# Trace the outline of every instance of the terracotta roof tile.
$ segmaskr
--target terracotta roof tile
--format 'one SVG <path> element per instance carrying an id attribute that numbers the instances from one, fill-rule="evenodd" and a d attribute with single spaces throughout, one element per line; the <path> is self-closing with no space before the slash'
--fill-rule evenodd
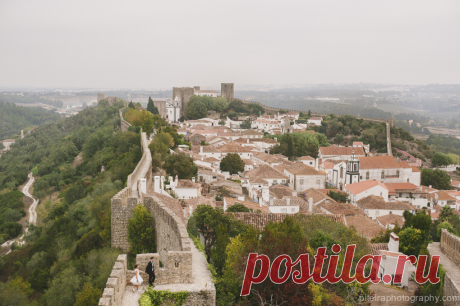
<path id="1" fill-rule="evenodd" d="M 365 156 L 365 153 L 362 147 L 341 147 L 334 145 L 331 146 L 327 147 L 320 147 L 319 149 L 322 155 L 349 155 L 351 156 L 354 151 L 355 156 Z"/>
<path id="2" fill-rule="evenodd" d="M 377 217 L 375 218 L 384 226 L 386 226 L 390 224 L 395 224 L 397 221 L 398 225 L 398 226 L 402 227 L 404 224 L 404 218 L 401 216 L 394 214 L 389 214 L 385 215 Z"/>
<path id="3" fill-rule="evenodd" d="M 236 204 L 241 204 L 247 207 L 247 208 L 251 209 L 255 212 L 259 210 L 263 213 L 268 213 L 269 211 L 268 207 L 264 206 L 260 206 L 259 204 L 251 202 L 238 200 L 239 199 L 225 197 L 224 200 L 227 205 L 227 208 Z"/>
<path id="4" fill-rule="evenodd" d="M 294 189 L 291 188 L 283 185 L 277 184 L 279 185 L 270 186 L 269 189 L 269 194 L 274 197 L 278 199 L 282 199 L 284 197 L 288 196 L 292 196 Z"/>
<path id="5" fill-rule="evenodd" d="M 190 180 L 186 179 L 180 179 L 179 178 L 178 183 L 176 188 L 200 188 L 201 186 L 201 184 L 199 183 L 195 183 Z"/>
<path id="6" fill-rule="evenodd" d="M 344 218 L 346 218 L 346 222 L 348 227 L 354 226 L 358 233 L 362 234 L 365 238 L 371 239 L 375 237 L 380 235 L 385 229 L 383 226 L 381 226 L 371 219 L 367 217 L 359 215 L 355 215 L 357 216 L 349 216 Z"/>
<path id="7" fill-rule="evenodd" d="M 336 202 L 331 202 L 327 203 L 323 202 L 317 205 L 317 206 L 325 210 L 329 213 L 336 214 L 342 214 L 346 216 L 361 215 L 365 215 L 365 213 L 360 209 L 351 204 L 347 203 L 342 203 L 340 204 Z"/>
<path id="8" fill-rule="evenodd" d="M 327 175 L 323 172 L 318 170 L 301 162 L 298 163 L 296 163 L 285 169 L 289 172 L 292 174 L 301 175 Z"/>
<path id="9" fill-rule="evenodd" d="M 267 165 L 263 165 L 250 171 L 246 171 L 245 174 L 246 175 L 251 178 L 252 177 L 259 177 L 265 179 L 288 179 L 288 177 L 284 174 Z"/>
<path id="10" fill-rule="evenodd" d="M 388 243 L 371 243 L 370 246 L 370 250 L 371 248 L 372 255 L 379 255 L 380 252 L 378 251 L 383 250 L 388 250 Z"/>
<path id="11" fill-rule="evenodd" d="M 360 167 L 360 169 L 364 170 L 365 169 L 399 169 L 404 167 L 399 163 L 396 160 L 393 156 L 365 156 L 363 157 L 359 157 Z"/>
<path id="12" fill-rule="evenodd" d="M 218 150 L 222 152 L 231 153 L 243 153 L 252 152 L 252 149 L 250 148 L 244 147 L 239 145 L 231 142 L 224 145 L 217 147 Z"/>
<path id="13" fill-rule="evenodd" d="M 416 210 L 410 204 L 403 202 L 396 201 L 390 202 L 385 202 L 385 200 L 381 197 L 373 195 L 370 195 L 357 201 L 357 206 L 363 209 L 375 209 L 398 210 Z"/>
<path id="14" fill-rule="evenodd" d="M 357 195 L 358 194 L 378 185 L 387 190 L 388 190 L 387 186 L 379 181 L 375 180 L 370 180 L 366 181 L 363 181 L 351 184 L 345 185 L 345 188 L 353 194 Z"/>

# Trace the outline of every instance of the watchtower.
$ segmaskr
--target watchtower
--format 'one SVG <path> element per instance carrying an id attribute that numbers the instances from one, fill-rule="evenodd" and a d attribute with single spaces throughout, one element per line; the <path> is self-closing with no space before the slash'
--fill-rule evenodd
<path id="1" fill-rule="evenodd" d="M 226 99 L 229 104 L 234 98 L 234 83 L 221 83 L 221 97 L 227 98 Z"/>

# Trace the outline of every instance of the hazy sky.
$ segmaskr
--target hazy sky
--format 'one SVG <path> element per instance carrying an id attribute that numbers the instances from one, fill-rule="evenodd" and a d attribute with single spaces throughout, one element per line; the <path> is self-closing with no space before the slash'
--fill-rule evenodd
<path id="1" fill-rule="evenodd" d="M 236 87 L 251 84 L 298 84 L 372 82 L 415 84 L 438 83 L 460 83 L 460 0 L 446 1 L 365 0 L 361 1 L 255 0 L 193 0 L 169 1 L 59 0 L 0 0 L 0 86 L 123 88 L 139 88 L 152 89 L 199 85 L 203 87 L 215 87 L 222 82 L 234 82 Z"/>

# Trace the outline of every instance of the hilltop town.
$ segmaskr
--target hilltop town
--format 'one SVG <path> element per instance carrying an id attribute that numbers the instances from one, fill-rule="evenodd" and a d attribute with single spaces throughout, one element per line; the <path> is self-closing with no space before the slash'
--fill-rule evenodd
<path id="1" fill-rule="evenodd" d="M 155 294 L 171 292 L 170 299 L 185 299 L 185 305 L 211 305 L 237 302 L 240 283 L 232 285 L 232 279 L 241 280 L 247 254 L 241 246 L 261 252 L 312 253 L 320 246 L 359 244 L 359 254 L 384 255 L 379 274 L 394 270 L 398 256 L 410 253 L 446 253 L 442 261 L 447 267 L 457 260 L 450 250 L 460 223 L 460 182 L 450 177 L 456 170 L 453 157 L 428 148 L 388 120 L 282 109 L 236 98 L 233 83 L 222 83 L 221 91 L 203 90 L 198 86 L 174 88 L 171 99 L 147 98 L 145 108 L 141 103 L 97 94 L 98 105 L 52 124 L 36 127 L 16 139 L 6 140 L 0 163 L 0 180 L 5 196 L 18 198 L 24 195 L 11 190 L 13 185 L 34 201 L 23 225 L 24 229 L 2 225 L 4 259 L 16 265 L 3 265 L 4 276 L 35 274 L 27 280 L 45 303 L 58 300 L 59 283 L 46 283 L 52 278 L 47 269 L 61 253 L 71 254 L 71 261 L 57 269 L 60 278 L 79 265 L 78 258 L 92 261 L 103 255 L 110 259 L 102 278 L 85 288 L 81 282 L 67 297 L 71 302 L 93 292 L 92 304 L 113 306 L 148 300 L 152 291 L 134 292 L 127 282 L 133 275 L 134 262 L 143 270 L 153 256 L 157 273 Z M 336 287 L 321 287 L 324 292 L 323 301 L 356 302 L 359 296 L 357 291 L 346 296 Z M 417 286 L 410 278 L 416 267 L 408 262 L 400 286 L 408 296 L 417 295 Z M 432 160 L 422 160 L 405 151 L 392 147 L 392 142 L 423 150 Z M 248 301 L 265 301 L 272 289 L 262 284 Z M 66 243 L 60 246 L 56 228 L 65 223 L 76 230 L 66 233 Z M 386 291 L 383 284 L 359 287 L 366 293 Z M 269 240 L 270 250 L 263 243 L 252 245 L 254 232 Z M 456 281 L 447 273 L 445 290 L 450 294 Z M 290 301 L 291 293 L 285 292 L 275 298 Z M 312 298 L 310 289 L 299 294 L 306 300 Z M 138 240 L 133 234 L 149 232 Z M 19 159 L 26 161 L 24 167 L 17 167 Z M 45 241 L 51 241 L 52 249 L 47 248 Z M 34 182 L 33 195 L 27 193 Z M 38 148 L 30 157 L 30 148 Z M 35 270 L 26 273 L 28 265 Z"/>

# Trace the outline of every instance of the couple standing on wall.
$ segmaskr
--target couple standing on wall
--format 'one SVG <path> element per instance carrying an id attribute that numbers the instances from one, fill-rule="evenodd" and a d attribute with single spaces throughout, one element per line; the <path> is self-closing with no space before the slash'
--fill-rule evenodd
<path id="1" fill-rule="evenodd" d="M 149 262 L 148 263 L 146 268 L 145 273 L 149 275 L 149 284 L 152 288 L 155 280 L 154 259 L 154 257 L 151 257 Z M 142 277 L 140 275 L 139 266 L 137 263 L 135 266 L 135 275 L 130 281 L 136 288 L 137 289 L 133 288 L 133 292 L 137 291 L 141 291 L 139 289 L 139 285 L 141 285 L 143 281 Z"/>

